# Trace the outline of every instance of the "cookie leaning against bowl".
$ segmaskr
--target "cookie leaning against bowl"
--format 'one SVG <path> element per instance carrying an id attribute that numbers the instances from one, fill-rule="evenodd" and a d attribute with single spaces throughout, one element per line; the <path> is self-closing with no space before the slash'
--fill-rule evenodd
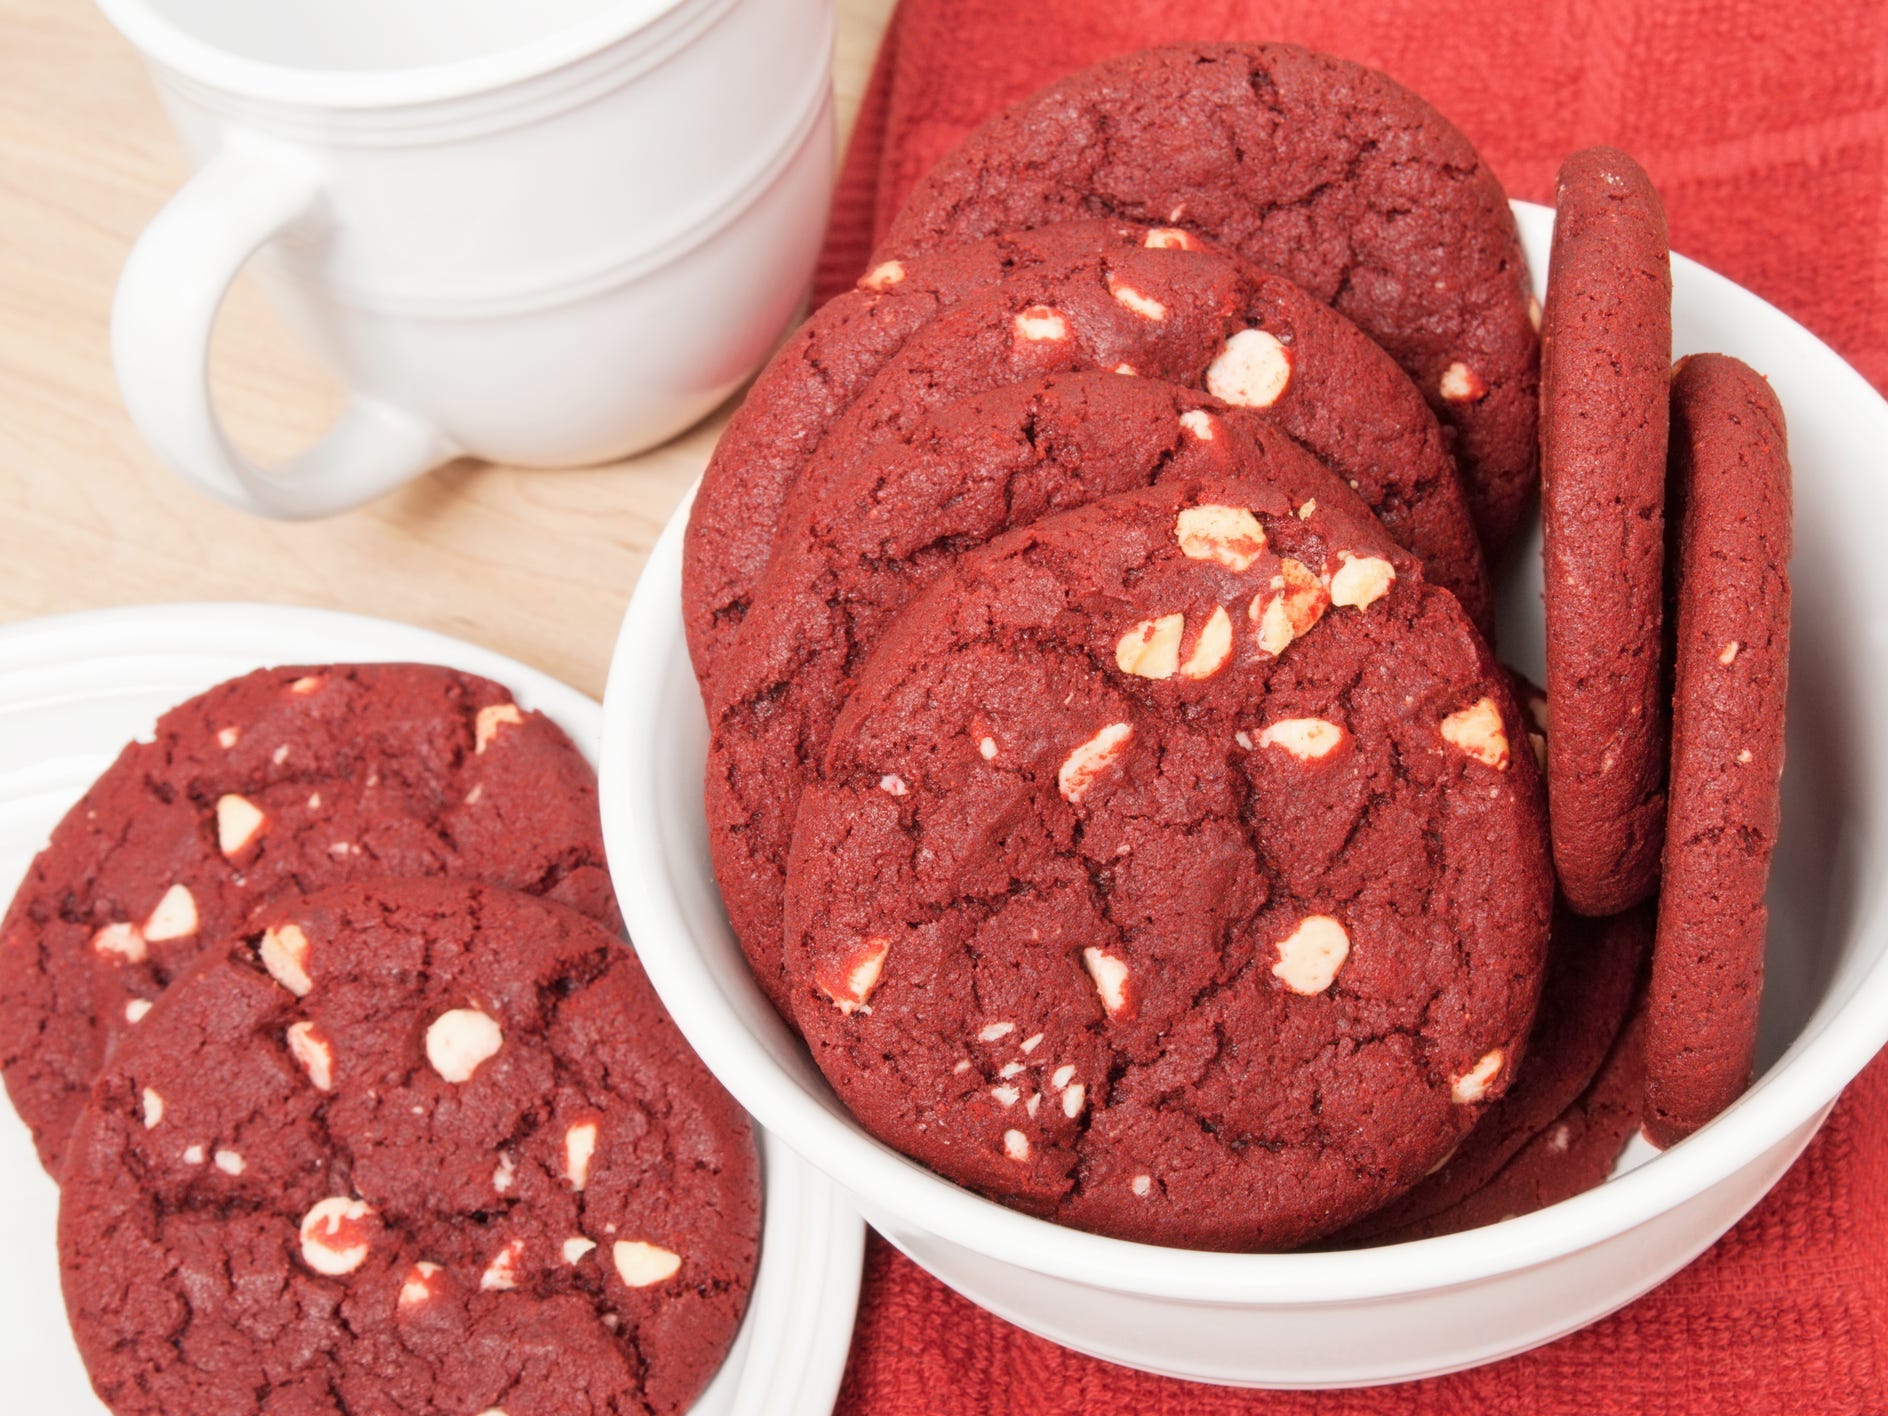
<path id="1" fill-rule="evenodd" d="M 1501 547 L 1518 529 L 1535 484 L 1538 346 L 1525 259 L 1504 191 L 1465 137 L 1431 106 L 1380 72 L 1287 44 L 1177 45 L 1110 59 L 1065 79 L 988 120 L 921 180 L 896 217 L 874 260 L 901 259 L 959 241 L 1077 218 L 1107 217 L 1182 227 L 1208 235 L 1331 302 L 1395 356 L 1456 436 L 1465 484 L 1486 544 Z"/>
<path id="2" fill-rule="evenodd" d="M 781 951 L 786 858 L 802 788 L 815 774 L 848 684 L 899 612 L 957 556 L 1014 527 L 1164 478 L 1216 475 L 1265 481 L 1282 489 L 1296 506 L 1315 501 L 1367 520 L 1371 515 L 1347 485 L 1263 417 L 1168 383 L 1087 371 L 1001 387 L 937 410 L 901 436 L 887 437 L 829 481 L 820 497 L 797 497 L 795 514 L 777 539 L 767 575 L 715 682 L 705 793 L 711 855 L 729 917 L 758 979 L 783 1014 L 791 1018 Z"/>
<path id="3" fill-rule="evenodd" d="M 1489 624 L 1484 569 L 1466 501 L 1438 424 L 1400 368 L 1358 328 L 1282 277 L 1264 275 L 1184 232 L 1089 221 L 938 253 L 873 273 L 860 290 L 832 302 L 772 361 L 718 446 L 691 514 L 684 549 L 684 620 L 698 681 L 708 686 L 752 599 L 789 498 L 820 462 L 845 466 L 867 441 L 943 401 L 1061 369 L 1116 368 L 1197 385 L 1214 370 L 1227 399 L 1262 408 L 1354 482 L 1399 540 L 1424 557 L 1433 578 L 1453 588 L 1481 625 Z M 897 363 L 906 367 L 899 404 L 871 396 L 876 377 Z M 1002 306 L 997 340 L 958 306 Z M 855 403 L 873 404 L 876 411 L 851 415 Z"/>
<path id="4" fill-rule="evenodd" d="M 1647 1013 L 1645 1130 L 1654 1143 L 1667 1147 L 1704 1125 L 1738 1097 L 1749 1083 L 1756 1041 L 1767 923 L 1765 889 L 1779 824 L 1790 622 L 1791 480 L 1783 413 L 1766 380 L 1739 361 L 1722 355 L 1697 355 L 1682 361 L 1671 380 L 1676 646 L 1670 802 L 1664 847 L 1664 878 Z"/>
<path id="5" fill-rule="evenodd" d="M 1656 191 L 1632 159 L 1610 148 L 1593 148 L 1569 158 L 1561 169 L 1544 326 L 1541 429 L 1547 689 L 1555 720 L 1548 769 L 1555 860 L 1562 891 L 1574 908 L 1593 915 L 1612 914 L 1647 898 L 1656 885 L 1664 822 L 1667 719 L 1663 613 L 1664 508 L 1671 348 L 1671 284 L 1665 218 Z"/>
<path id="6" fill-rule="evenodd" d="M 259 900 L 284 887 L 308 888 L 365 874 L 462 875 L 545 894 L 612 922 L 616 917 L 604 861 L 594 772 L 564 732 L 540 713 L 520 710 L 502 685 L 448 668 L 398 664 L 268 669 L 222 684 L 164 714 L 151 741 L 130 744 L 59 823 L 0 924 L 0 1064 L 13 1105 L 31 1128 L 43 1164 L 53 1173 L 98 1069 L 171 979 Z"/>
<path id="7" fill-rule="evenodd" d="M 68 1315 L 97 1391 L 118 1415 L 259 1410 L 358 1411 L 454 1416 L 501 1409 L 518 1416 L 584 1411 L 681 1412 L 692 1402 L 730 1346 L 756 1269 L 760 1196 L 756 1143 L 746 1118 L 685 1046 L 626 947 L 605 928 L 570 910 L 507 891 L 453 881 L 370 881 L 273 901 L 178 980 L 107 1067 L 75 1132 L 61 1196 L 59 1241 Z"/>
<path id="8" fill-rule="evenodd" d="M 1005 282 L 975 293 L 912 335 L 858 397 L 790 489 L 787 507 L 825 496 L 828 482 L 866 454 L 871 441 L 911 427 L 940 403 L 1051 373 L 1099 369 L 1201 387 L 1226 403 L 1264 414 L 1349 481 L 1396 539 L 1423 559 L 1428 580 L 1452 591 L 1484 629 L 1489 618 L 1484 565 L 1464 494 L 1438 424 L 1407 376 L 1362 331 L 1290 281 L 1227 255 L 1155 245 L 1100 253 L 1053 284 Z"/>
<path id="9" fill-rule="evenodd" d="M 789 862 L 786 948 L 796 1014 L 817 1062 L 866 1129 L 953 1180 L 1032 1213 L 1120 1238 L 1239 1251 L 1287 1247 L 1336 1229 L 1417 1181 L 1506 1089 L 1536 1003 L 1552 886 L 1536 780 L 1505 680 L 1460 608 L 1374 527 L 1319 506 L 1301 518 L 1283 492 L 1257 484 L 1190 478 L 1112 497 L 1036 523 L 956 560 L 881 640 L 834 727 L 824 781 L 804 796 Z"/>

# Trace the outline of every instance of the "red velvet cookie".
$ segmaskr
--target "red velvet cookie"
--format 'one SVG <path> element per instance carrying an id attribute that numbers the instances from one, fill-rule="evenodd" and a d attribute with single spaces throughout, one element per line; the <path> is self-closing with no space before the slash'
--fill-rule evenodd
<path id="1" fill-rule="evenodd" d="M 922 180 L 894 221 L 876 260 L 900 259 L 960 241 L 1077 218 L 1105 217 L 1183 227 L 1216 238 L 1264 268 L 1278 271 L 1328 301 L 1389 350 L 1456 434 L 1465 483 L 1486 543 L 1499 547 L 1517 530 L 1534 486 L 1538 347 L 1524 255 L 1505 193 L 1464 136 L 1428 104 L 1377 71 L 1293 46 L 1257 43 L 1176 45 L 1108 60 L 1061 81 L 989 120 Z"/>
<path id="2" fill-rule="evenodd" d="M 1646 1131 L 1655 1144 L 1670 1145 L 1707 1123 L 1748 1086 L 1756 1039 L 1767 921 L 1765 889 L 1779 822 L 1790 621 L 1791 479 L 1783 414 L 1767 382 L 1739 361 L 1722 355 L 1698 355 L 1681 362 L 1672 379 L 1673 472 L 1676 646 L 1670 803 L 1664 849 L 1664 874 L 1646 1032 Z"/>
<path id="3" fill-rule="evenodd" d="M 1210 389 L 1227 402 L 1262 410 L 1338 470 L 1378 512 L 1395 537 L 1423 557 L 1432 579 L 1457 593 L 1481 625 L 1489 623 L 1485 576 L 1468 508 L 1439 427 L 1409 380 L 1364 333 L 1290 282 L 1205 249 L 1186 233 L 1086 223 L 1071 228 L 1052 262 L 1042 254 L 1003 280 L 957 291 L 949 310 L 935 314 L 940 298 L 903 293 L 919 278 L 908 273 L 848 321 L 816 319 L 821 335 L 795 358 L 770 366 L 704 479 L 685 544 L 684 613 L 699 679 L 711 681 L 732 629 L 745 614 L 766 561 L 752 550 L 758 527 L 773 535 L 790 497 L 815 496 L 874 442 L 908 427 L 940 403 L 1063 370 L 1114 369 Z M 1058 227 L 1031 237 L 1045 246 Z M 885 325 L 864 315 L 889 309 Z"/>
<path id="4" fill-rule="evenodd" d="M 955 1180 L 1031 1213 L 1128 1239 L 1227 1250 L 1289 1247 L 1342 1226 L 1416 1182 L 1505 1090 L 1535 1009 L 1552 891 L 1537 784 L 1506 683 L 1459 606 L 1372 526 L 1321 506 L 1299 516 L 1284 493 L 1261 484 L 1184 479 L 1049 517 L 957 559 L 882 638 L 836 722 L 820 783 L 804 795 L 788 867 L 787 958 L 796 1014 L 818 1064 L 867 1130 Z"/>
<path id="5" fill-rule="evenodd" d="M 600 918 L 615 919 L 602 847 L 594 772 L 565 734 L 546 717 L 518 709 L 506 688 L 475 676 L 428 665 L 366 665 L 264 670 L 224 684 L 164 714 L 151 741 L 131 744 L 63 819 L 24 881 L 0 930 L 0 1062 L 12 1103 L 33 1130 L 42 1163 L 56 1174 L 69 1130 L 101 1065 L 173 976 L 268 894 L 372 874 L 467 876 L 553 897 Z"/>
<path id="6" fill-rule="evenodd" d="M 741 631 L 716 677 L 705 788 L 710 848 L 729 917 L 758 978 L 784 1015 L 790 1015 L 780 949 L 786 857 L 803 784 L 813 775 L 850 680 L 900 611 L 959 555 L 1010 529 L 1161 478 L 1214 475 L 1266 481 L 1286 492 L 1295 507 L 1311 500 L 1370 519 L 1354 492 L 1264 417 L 1167 383 L 1091 371 L 1005 386 L 938 410 L 823 481 L 823 495 L 798 499 Z"/>
<path id="7" fill-rule="evenodd" d="M 119 1416 L 188 1412 L 403 1413 L 407 1416 L 560 1416 L 572 1412 L 682 1412 L 732 1344 L 756 1265 L 761 1189 L 749 1122 L 685 1046 L 626 946 L 584 915 L 515 893 L 456 881 L 369 881 L 273 901 L 177 982 L 109 1063 L 75 1131 L 62 1190 L 59 1242 L 69 1318 L 97 1391 Z"/>
<path id="8" fill-rule="evenodd" d="M 1647 898 L 1655 888 L 1664 826 L 1667 723 L 1662 632 L 1664 507 L 1671 347 L 1671 281 L 1664 214 L 1651 184 L 1629 156 L 1595 147 L 1571 157 L 1562 168 L 1544 325 L 1541 416 L 1547 680 L 1556 725 L 1548 767 L 1554 853 L 1562 892 L 1575 909 L 1609 915 Z"/>
<path id="9" fill-rule="evenodd" d="M 1452 1228 L 1432 1229 L 1428 1223 L 1490 1186 L 1511 1162 L 1553 1127 L 1569 1124 L 1567 1113 L 1576 1108 L 1606 1062 L 1638 997 L 1653 933 L 1653 912 L 1649 905 L 1601 921 L 1583 917 L 1558 904 L 1555 911 L 1541 999 L 1522 1065 L 1511 1088 L 1437 1170 L 1407 1193 L 1345 1233 L 1345 1241 L 1391 1242 L 1432 1232 L 1454 1232 Z"/>
<path id="10" fill-rule="evenodd" d="M 1643 1075 L 1643 1014 L 1635 1012 L 1615 1041 L 1599 1071 L 1585 1091 L 1559 1118 L 1532 1137 L 1486 1184 L 1451 1207 L 1375 1242 L 1385 1244 L 1463 1232 L 1538 1211 L 1595 1188 L 1609 1179 L 1639 1123 Z"/>

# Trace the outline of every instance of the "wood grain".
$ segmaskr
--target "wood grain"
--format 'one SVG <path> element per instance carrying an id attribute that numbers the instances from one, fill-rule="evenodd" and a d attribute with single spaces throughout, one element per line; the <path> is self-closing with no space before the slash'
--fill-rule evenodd
<path id="1" fill-rule="evenodd" d="M 593 695 L 600 694 L 615 629 L 649 547 L 708 455 L 727 410 L 660 449 L 604 468 L 550 472 L 458 463 L 353 514 L 303 526 L 264 522 L 205 499 L 164 472 L 127 421 L 110 371 L 106 327 L 115 276 L 134 238 L 188 172 L 135 54 L 84 0 L 0 0 L 0 622 L 111 605 L 206 599 L 238 599 L 316 605 L 400 619 L 468 638 L 536 665 Z M 313 440 L 339 407 L 339 390 L 292 345 L 254 289 L 239 282 L 219 324 L 212 364 L 219 405 L 236 442 L 257 458 L 278 459 Z M 892 0 L 840 0 L 835 76 L 842 134 L 849 133 Z"/>

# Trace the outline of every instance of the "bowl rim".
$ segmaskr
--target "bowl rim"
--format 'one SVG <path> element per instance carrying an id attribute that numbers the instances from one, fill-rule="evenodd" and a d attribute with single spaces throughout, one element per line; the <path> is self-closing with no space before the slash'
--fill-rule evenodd
<path id="1" fill-rule="evenodd" d="M 738 1016 L 695 943 L 668 879 L 669 844 L 682 834 L 663 830 L 648 746 L 661 741 L 656 707 L 679 672 L 691 702 L 698 702 L 683 640 L 680 611 L 681 542 L 694 494 L 691 488 L 657 541 L 625 613 L 608 674 L 600 777 L 606 846 L 622 904 L 649 974 L 691 1044 L 750 1112 L 809 1161 L 862 1198 L 864 1208 L 989 1259 L 1104 1290 L 1207 1303 L 1297 1306 L 1378 1300 L 1471 1284 L 1548 1263 L 1630 1231 L 1695 1198 L 1756 1160 L 1825 1109 L 1888 1041 L 1888 891 L 1852 920 L 1853 936 L 1883 944 L 1836 1011 L 1793 1040 L 1770 1070 L 1726 1113 L 1649 1164 L 1546 1210 L 1454 1235 L 1359 1250 L 1273 1254 L 1234 1254 L 1167 1248 L 1085 1232 L 1022 1214 L 961 1187 L 891 1149 L 793 1079 Z M 1831 396 L 1873 417 L 1888 443 L 1888 401 L 1802 325 L 1720 274 L 1674 253 L 1673 266 L 1704 300 L 1746 302 L 1837 385 Z M 1551 228 L 1551 209 L 1515 201 L 1516 217 L 1526 229 Z"/>

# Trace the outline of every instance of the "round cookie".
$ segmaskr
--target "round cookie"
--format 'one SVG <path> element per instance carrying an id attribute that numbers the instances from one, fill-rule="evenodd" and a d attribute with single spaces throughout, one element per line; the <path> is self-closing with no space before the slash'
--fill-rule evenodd
<path id="1" fill-rule="evenodd" d="M 788 346 L 749 397 L 757 411 L 732 425 L 704 479 L 685 541 L 684 609 L 698 680 L 709 683 L 766 566 L 754 541 L 775 534 L 791 498 L 820 495 L 824 480 L 940 403 L 1058 371 L 1113 368 L 1212 389 L 1228 401 L 1263 410 L 1351 481 L 1397 539 L 1423 557 L 1433 579 L 1454 590 L 1484 627 L 1489 621 L 1485 575 L 1467 504 L 1439 426 L 1408 379 L 1364 333 L 1290 282 L 1206 249 L 1185 232 L 1085 223 L 1067 228 L 1052 261 L 1042 256 L 1003 279 L 958 291 L 948 310 L 910 290 L 919 277 L 906 273 L 863 310 L 833 302 L 847 320 L 815 318 L 819 339 Z M 1032 235 L 1045 246 L 1061 227 Z M 883 269 L 866 278 L 875 287 L 888 278 Z M 864 318 L 887 309 L 886 322 Z"/>
<path id="2" fill-rule="evenodd" d="M 802 788 L 814 774 L 849 681 L 897 614 L 957 556 L 1016 526 L 1163 478 L 1214 475 L 1266 481 L 1286 492 L 1295 507 L 1311 500 L 1370 518 L 1356 494 L 1264 417 L 1164 382 L 1088 371 L 1006 386 L 937 410 L 824 481 L 820 498 L 798 496 L 742 630 L 716 678 L 705 792 L 711 854 L 727 912 L 756 975 L 783 1015 L 790 1016 L 780 949 L 786 858 Z"/>
<path id="3" fill-rule="evenodd" d="M 1466 488 L 1486 545 L 1501 547 L 1519 527 L 1535 484 L 1538 345 L 1525 259 L 1504 191 L 1464 136 L 1424 101 L 1377 71 L 1291 45 L 1244 43 L 1175 45 L 1107 60 L 1057 83 L 989 120 L 923 178 L 894 220 L 875 260 L 899 259 L 1003 231 L 1097 216 L 1170 225 L 1204 233 L 1327 300 L 1393 354 L 1454 433 Z"/>
<path id="4" fill-rule="evenodd" d="M 272 901 L 177 982 L 108 1065 L 76 1130 L 62 1189 L 59 1241 L 68 1316 L 97 1391 L 119 1416 L 196 1411 L 556 1416 L 573 1411 L 679 1413 L 693 1400 L 732 1344 L 757 1261 L 760 1191 L 756 1146 L 748 1121 L 684 1045 L 626 946 L 584 915 L 509 891 L 452 881 L 369 881 Z"/>
<path id="5" fill-rule="evenodd" d="M 1643 1013 L 1635 1011 L 1607 1054 L 1605 1062 L 1586 1090 L 1552 1123 L 1536 1134 L 1484 1185 L 1449 1208 L 1375 1241 L 1386 1244 L 1459 1233 L 1532 1213 L 1595 1188 L 1608 1180 L 1639 1122 L 1643 1083 Z"/>
<path id="6" fill-rule="evenodd" d="M 954 561 L 881 640 L 836 721 L 820 783 L 804 795 L 789 862 L 786 947 L 794 1010 L 817 1063 L 867 1130 L 952 1179 L 1026 1211 L 1120 1238 L 1240 1251 L 1289 1247 L 1341 1227 L 1417 1181 L 1505 1090 L 1536 1005 L 1552 888 L 1537 783 L 1505 681 L 1461 609 L 1373 526 L 1320 506 L 1301 517 L 1283 492 L 1260 484 L 1189 478 L 1107 498 L 1012 532 Z"/>
<path id="7" fill-rule="evenodd" d="M 1665 487 L 1671 342 L 1671 284 L 1665 219 L 1657 195 L 1643 172 L 1623 152 L 1597 147 L 1572 156 L 1561 169 L 1543 337 L 1541 422 L 1547 689 L 1556 721 L 1548 767 L 1555 861 L 1562 891 L 1576 910 L 1595 915 L 1613 914 L 1649 897 L 1656 884 L 1664 825 L 1667 722 L 1662 632 Z"/>
<path id="8" fill-rule="evenodd" d="M 1649 905 L 1603 920 L 1585 918 L 1556 903 L 1541 999 L 1522 1065 L 1511 1088 L 1455 1151 L 1418 1185 L 1341 1236 L 1345 1242 L 1389 1242 L 1453 1229 L 1429 1229 L 1427 1224 L 1488 1187 L 1507 1166 L 1549 1129 L 1565 1122 L 1602 1070 L 1638 996 L 1653 933 L 1653 912 Z"/>
<path id="9" fill-rule="evenodd" d="M 367 874 L 468 876 L 545 895 L 614 922 L 592 769 L 561 729 L 539 713 L 521 711 L 506 688 L 476 676 L 433 666 L 393 664 L 266 669 L 220 685 L 164 714 L 151 741 L 132 743 L 65 816 L 23 882 L 0 929 L 0 1064 L 13 1105 L 31 1128 L 42 1163 L 56 1175 L 67 1134 L 101 1065 L 169 981 L 258 901 L 282 888 L 309 888 Z"/>
<path id="10" fill-rule="evenodd" d="M 1717 354 L 1682 360 L 1671 383 L 1676 645 L 1670 800 L 1664 848 L 1664 875 L 1647 1013 L 1645 1129 L 1653 1143 L 1667 1147 L 1705 1124 L 1739 1096 L 1750 1080 L 1756 1040 L 1767 924 L 1765 890 L 1780 817 L 1790 620 L 1791 478 L 1782 410 L 1765 380 L 1739 361 Z"/>

